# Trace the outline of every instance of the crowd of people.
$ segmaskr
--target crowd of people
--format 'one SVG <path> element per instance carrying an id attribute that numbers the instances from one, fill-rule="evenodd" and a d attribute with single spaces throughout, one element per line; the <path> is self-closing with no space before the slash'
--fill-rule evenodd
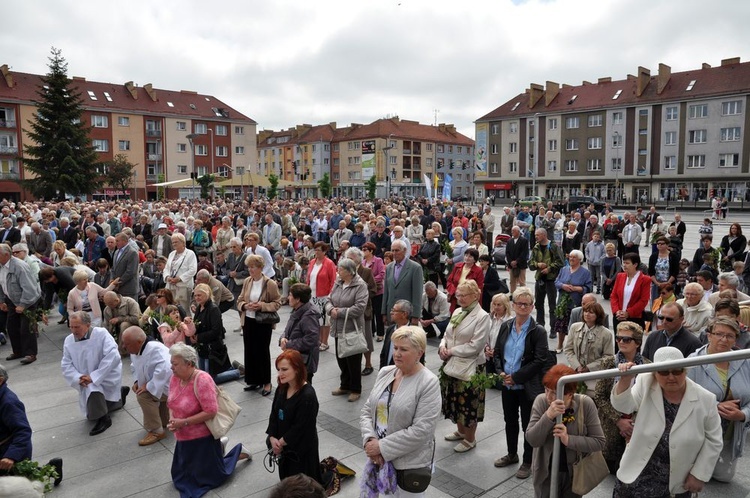
<path id="1" fill-rule="evenodd" d="M 750 398 L 750 362 L 742 361 L 631 377 L 626 371 L 633 365 L 718 353 L 750 345 L 749 263 L 741 225 L 734 222 L 715 248 L 712 220 L 707 219 L 695 235 L 701 243 L 691 260 L 683 256 L 686 226 L 678 213 L 668 226 L 655 209 L 620 213 L 583 206 L 570 213 L 553 212 L 552 206 L 506 207 L 497 219 L 489 205 L 474 209 L 457 204 L 432 205 L 426 200 L 390 200 L 215 201 L 3 203 L 0 224 L 0 341 L 10 340 L 12 352 L 5 361 L 36 362 L 38 322 L 47 323 L 54 305 L 71 332 L 64 342 L 62 373 L 67 383 L 78 392 L 81 413 L 94 423 L 89 433 L 94 437 L 112 426 L 111 413 L 123 407 L 132 390 L 142 411 L 145 434 L 138 444 L 147 447 L 173 434 L 177 442 L 172 469 L 173 483 L 182 496 L 199 496 L 222 484 L 240 461 L 253 458 L 240 444 L 227 452 L 225 440 L 214 438 L 205 424 L 217 414 L 216 385 L 238 379 L 247 390 L 274 397 L 266 436 L 269 458 L 277 462 L 281 479 L 302 473 L 326 486 L 328 476 L 321 473 L 315 427 L 319 397 L 312 385 L 323 352 L 332 349 L 340 372 L 339 387 L 330 393 L 355 404 L 365 395 L 360 424 L 368 464 L 364 478 L 374 493 L 424 496 L 415 484 L 434 465 L 435 429 L 440 414 L 456 425 L 445 437 L 459 454 L 477 447 L 477 428 L 484 419 L 487 384 L 500 389 L 508 453 L 494 461 L 496 468 L 517 465 L 516 478 L 532 477 L 537 496 L 549 495 L 551 443 L 557 437 L 565 448 L 560 471 L 561 494 L 569 497 L 577 454 L 602 451 L 611 472 L 617 474 L 615 496 L 667 496 L 700 491 L 708 479 L 731 480 L 742 452 Z M 567 385 L 563 399 L 555 399 L 555 385 L 562 376 L 611 368 L 623 370 L 619 379 Z M 225 313 L 238 316 L 244 351 L 230 351 L 226 344 Z M 659 423 L 644 423 L 645 397 L 664 407 Z M 423 365 L 428 344 L 435 346 L 442 364 L 437 375 Z M 134 384 L 122 387 L 122 367 L 130 362 Z M 378 371 L 372 392 L 363 394 L 363 378 Z M 0 462 L 19 459 L 6 446 L 0 445 Z M 292 313 L 284 325 L 277 312 L 286 305 Z M 283 353 L 272 359 L 274 332 Z M 17 438 L 27 440 L 30 454 L 30 433 L 19 429 Z M 685 411 L 690 423 L 672 427 Z M 690 413 L 683 399 L 702 406 Z M 632 450 L 631 439 L 651 451 Z M 379 478 L 385 471 L 395 484 Z M 681 435 L 692 430 L 693 441 Z"/>

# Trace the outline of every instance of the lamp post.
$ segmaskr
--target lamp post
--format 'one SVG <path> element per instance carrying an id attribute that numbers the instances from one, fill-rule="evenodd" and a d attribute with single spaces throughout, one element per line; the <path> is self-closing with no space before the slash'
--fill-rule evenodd
<path id="1" fill-rule="evenodd" d="M 386 183 L 386 189 L 385 196 L 386 198 L 390 197 L 390 177 L 388 173 L 389 157 L 388 151 L 392 149 L 391 145 L 386 145 L 382 150 L 384 154 L 385 160 L 385 164 L 383 169 Z"/>
<path id="2" fill-rule="evenodd" d="M 195 158 L 194 143 L 194 139 L 198 137 L 198 134 L 194 133 L 189 134 L 185 136 L 189 141 L 191 149 L 192 163 L 192 170 L 191 174 L 192 186 L 192 195 L 194 201 L 195 199 L 195 179 L 196 175 L 195 168 Z"/>
<path id="3" fill-rule="evenodd" d="M 615 189 L 615 207 L 620 199 L 619 190 L 619 171 L 621 166 L 620 164 L 619 151 L 621 146 L 620 139 L 620 133 L 617 131 L 615 131 L 613 137 L 613 146 L 615 147 L 616 157 L 616 163 L 615 174 L 616 178 Z"/>

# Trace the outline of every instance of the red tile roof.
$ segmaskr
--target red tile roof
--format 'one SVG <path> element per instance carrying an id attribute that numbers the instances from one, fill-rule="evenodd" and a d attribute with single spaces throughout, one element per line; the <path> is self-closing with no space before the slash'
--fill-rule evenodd
<path id="1" fill-rule="evenodd" d="M 452 125 L 444 125 L 434 126 L 421 124 L 415 121 L 403 120 L 395 117 L 389 119 L 385 118 L 377 120 L 367 125 L 352 125 L 351 131 L 340 139 L 345 141 L 379 137 L 386 138 L 391 135 L 395 138 L 400 139 L 473 146 L 475 141 L 456 131 Z"/>
<path id="2" fill-rule="evenodd" d="M 638 77 L 631 77 L 622 80 L 574 86 L 561 86 L 559 93 L 549 105 L 545 107 L 545 98 L 543 94 L 533 108 L 529 108 L 529 91 L 518 95 L 482 117 L 478 118 L 478 122 L 532 115 L 537 113 L 552 114 L 582 112 L 605 108 L 618 108 L 669 102 L 703 99 L 750 92 L 750 63 L 737 63 L 724 63 L 717 67 L 707 67 L 695 70 L 672 73 L 662 93 L 657 95 L 657 85 L 658 75 L 650 75 L 648 84 L 641 96 L 637 96 Z M 685 90 L 693 79 L 695 83 L 690 91 Z M 618 90 L 622 90 L 620 96 L 613 101 L 613 97 Z M 574 95 L 576 100 L 569 104 Z M 513 110 L 516 103 L 520 104 Z"/>

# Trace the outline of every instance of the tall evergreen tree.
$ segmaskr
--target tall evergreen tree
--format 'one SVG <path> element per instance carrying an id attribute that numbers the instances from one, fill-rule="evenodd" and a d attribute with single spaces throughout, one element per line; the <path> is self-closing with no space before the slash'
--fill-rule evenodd
<path id="1" fill-rule="evenodd" d="M 89 125 L 82 122 L 83 108 L 81 95 L 73 85 L 67 74 L 67 63 L 61 55 L 61 51 L 52 47 L 49 66 L 50 72 L 42 78 L 43 86 L 38 89 L 37 110 L 35 114 L 35 120 L 30 122 L 31 130 L 25 130 L 34 143 L 25 146 L 24 168 L 35 174 L 35 178 L 20 180 L 21 185 L 35 196 L 47 199 L 63 199 L 66 193 L 72 195 L 91 194 L 101 186 L 101 175 L 99 171 L 98 155 L 91 143 Z"/>

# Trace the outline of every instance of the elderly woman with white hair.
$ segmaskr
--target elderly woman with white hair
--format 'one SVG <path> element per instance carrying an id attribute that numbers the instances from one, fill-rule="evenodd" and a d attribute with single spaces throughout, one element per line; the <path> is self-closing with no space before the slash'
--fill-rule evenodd
<path id="1" fill-rule="evenodd" d="M 13 245 L 12 251 L 12 255 L 17 258 L 26 262 L 30 266 L 32 273 L 38 282 L 38 276 L 42 263 L 39 258 L 34 255 L 30 255 L 27 244 L 23 243 L 18 243 Z"/>
<path id="2" fill-rule="evenodd" d="M 186 243 L 186 237 L 180 233 L 174 233 L 171 238 L 173 250 L 168 257 L 164 273 L 164 279 L 166 282 L 166 288 L 171 291 L 177 303 L 186 310 L 190 309 L 191 295 L 194 283 L 193 279 L 197 271 L 197 258 L 193 251 L 187 250 Z"/>
<path id="3" fill-rule="evenodd" d="M 583 258 L 583 254 L 580 250 L 574 249 L 568 255 L 569 265 L 562 268 L 555 281 L 555 286 L 558 291 L 557 308 L 564 308 L 560 311 L 552 310 L 557 315 L 554 328 L 558 335 L 557 355 L 562 352 L 564 340 L 567 334 L 572 308 L 581 306 L 581 300 L 584 294 L 592 291 L 592 279 L 589 270 L 581 265 Z"/>
<path id="4" fill-rule="evenodd" d="M 685 287 L 683 292 L 684 298 L 676 301 L 684 310 L 684 328 L 698 336 L 704 331 L 712 317 L 714 312 L 713 307 L 703 299 L 704 295 L 704 291 L 702 286 L 696 282 L 689 282 Z"/>
<path id="5" fill-rule="evenodd" d="M 73 280 L 76 285 L 68 294 L 67 303 L 67 310 L 69 315 L 77 311 L 83 311 L 89 314 L 91 318 L 91 325 L 99 328 L 102 324 L 102 311 L 100 302 L 103 298 L 105 292 L 113 290 L 118 282 L 114 281 L 105 289 L 94 283 L 89 281 L 87 272 L 83 270 L 76 270 L 73 275 Z"/>

